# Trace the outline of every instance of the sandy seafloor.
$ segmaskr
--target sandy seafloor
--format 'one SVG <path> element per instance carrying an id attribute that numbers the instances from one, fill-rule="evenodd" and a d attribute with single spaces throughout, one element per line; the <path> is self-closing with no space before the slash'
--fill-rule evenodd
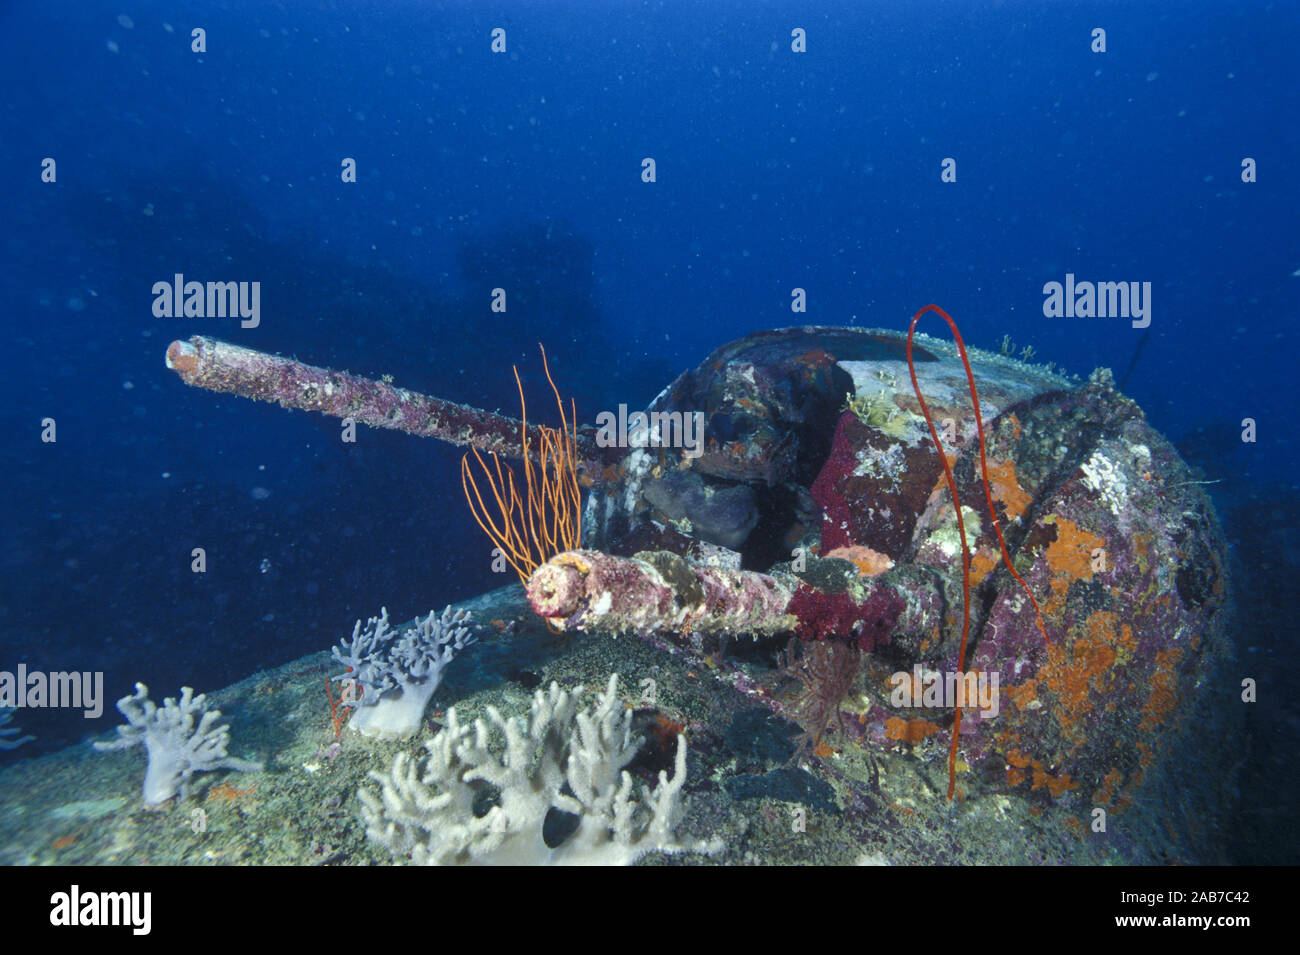
<path id="1" fill-rule="evenodd" d="M 1228 794 L 1207 783 L 1215 769 L 1197 762 L 1198 747 L 1191 743 L 1173 771 L 1146 786 L 1137 805 L 1110 820 L 1106 834 L 1092 833 L 1082 811 L 1019 796 L 998 794 L 946 802 L 946 736 L 922 748 L 889 750 L 832 740 L 837 752 L 792 763 L 794 727 L 755 699 L 754 693 L 794 694 L 790 682 L 758 663 L 733 663 L 713 671 L 634 637 L 552 634 L 529 609 L 517 584 L 463 603 L 481 626 L 478 641 L 453 662 L 427 713 L 424 733 L 404 741 L 373 741 L 344 730 L 337 753 L 323 681 L 340 670 L 325 651 L 264 671 L 220 691 L 202 687 L 232 727 L 231 755 L 265 761 L 262 773 L 200 773 L 190 797 L 155 810 L 142 807 L 143 748 L 98 753 L 88 742 L 0 770 L 0 865 L 364 865 L 402 862 L 367 840 L 359 813 L 358 786 L 378 787 L 367 771 L 389 769 L 396 751 L 419 752 L 447 706 L 455 704 L 463 723 L 495 704 L 507 717 L 527 713 L 534 688 L 551 682 L 600 690 L 611 672 L 620 673 L 623 699 L 635 701 L 642 679 L 654 679 L 660 714 L 685 725 L 690 744 L 686 815 L 677 830 L 679 841 L 722 841 L 725 848 L 712 855 L 646 855 L 642 864 L 1122 864 L 1219 863 L 1226 861 L 1219 832 Z M 653 731 L 629 771 L 650 783 L 670 763 L 670 751 L 657 746 Z M 646 710 L 633 726 L 650 731 L 659 715 Z M 150 687 L 154 698 L 177 694 L 177 688 Z M 806 809 L 804 832 L 794 824 L 799 806 Z"/>

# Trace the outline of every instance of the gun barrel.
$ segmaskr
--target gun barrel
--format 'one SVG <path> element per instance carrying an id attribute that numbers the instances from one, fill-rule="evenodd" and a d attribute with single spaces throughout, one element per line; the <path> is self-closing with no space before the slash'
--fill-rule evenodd
<path id="1" fill-rule="evenodd" d="M 317 412 L 379 428 L 398 430 L 516 459 L 522 458 L 521 424 L 519 420 L 340 371 L 319 367 L 203 336 L 172 342 L 167 349 L 166 364 L 188 386 L 275 403 L 287 408 Z M 588 436 L 578 435 L 579 475 L 599 482 L 606 460 Z"/>

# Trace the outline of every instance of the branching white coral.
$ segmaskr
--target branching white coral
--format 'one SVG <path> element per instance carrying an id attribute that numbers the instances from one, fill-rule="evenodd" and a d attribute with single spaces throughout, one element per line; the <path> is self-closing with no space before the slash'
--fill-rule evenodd
<path id="1" fill-rule="evenodd" d="M 506 719 L 493 707 L 471 727 L 460 724 L 453 707 L 447 714 L 447 725 L 426 744 L 426 756 L 415 759 L 400 754 L 389 773 L 370 773 L 382 786 L 380 794 L 361 789 L 362 815 L 370 839 L 418 864 L 629 864 L 648 852 L 713 851 L 717 846 L 684 845 L 672 835 L 682 813 L 681 792 L 686 776 L 687 741 L 679 735 L 673 777 L 662 771 L 655 789 L 643 785 L 638 800 L 630 774 L 625 769 L 641 744 L 631 733 L 632 714 L 619 700 L 615 674 L 591 710 L 579 710 L 580 686 L 572 695 L 555 684 L 535 694 L 529 719 Z M 576 827 L 557 846 L 546 845 L 542 827 L 553 809 L 576 816 Z M 490 745 L 498 737 L 504 740 L 504 751 Z"/>
<path id="2" fill-rule="evenodd" d="M 11 750 L 35 738 L 29 735 L 13 738 L 19 731 L 17 727 L 0 729 L 0 750 Z M 11 722 L 15 709 L 11 707 L 0 707 L 0 727 L 2 727 Z"/>
<path id="3" fill-rule="evenodd" d="M 333 648 L 333 658 L 349 669 L 335 680 L 354 680 L 358 693 L 345 694 L 345 704 L 355 708 L 349 727 L 365 736 L 409 736 L 419 729 L 427 704 L 442 681 L 443 671 L 459 651 L 476 641 L 465 625 L 471 620 L 469 611 L 453 612 L 449 605 L 439 617 L 433 612 L 405 631 L 397 632 L 390 627 L 386 607 L 379 618 L 369 618 L 364 628 L 359 620 L 355 626 L 351 640 Z"/>
<path id="4" fill-rule="evenodd" d="M 262 770 L 262 764 L 229 757 L 226 752 L 230 737 L 228 724 L 216 725 L 221 716 L 220 710 L 208 710 L 205 694 L 194 696 L 192 688 L 183 686 L 180 699 L 166 698 L 161 709 L 148 699 L 148 688 L 137 682 L 134 694 L 122 698 L 115 706 L 128 719 L 128 725 L 118 727 L 119 739 L 95 743 L 93 747 L 100 751 L 128 748 L 143 743 L 149 756 L 143 787 L 144 802 L 148 805 L 161 804 L 179 792 L 182 798 L 188 795 L 190 778 L 194 773 L 224 769 L 243 771 Z"/>

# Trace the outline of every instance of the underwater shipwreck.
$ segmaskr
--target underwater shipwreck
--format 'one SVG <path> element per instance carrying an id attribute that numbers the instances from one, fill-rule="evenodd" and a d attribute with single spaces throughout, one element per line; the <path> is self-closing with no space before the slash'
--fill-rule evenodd
<path id="1" fill-rule="evenodd" d="M 645 411 L 583 425 L 557 389 L 513 418 L 201 336 L 170 344 L 166 364 L 187 385 L 464 445 L 464 492 L 500 563 L 521 579 L 472 600 L 401 623 L 381 608 L 366 622 L 339 621 L 340 645 L 197 697 L 188 689 L 155 705 L 144 686 L 118 704 L 127 721 L 114 738 L 13 765 L 6 772 L 28 809 L 0 811 L 0 854 L 7 863 L 129 864 L 652 863 L 693 864 L 1154 864 L 1226 862 L 1222 821 L 1234 810 L 1240 687 L 1233 678 L 1227 545 L 1203 483 L 1102 368 L 1082 382 L 1001 354 L 966 348 L 947 313 L 929 305 L 907 331 L 803 326 L 758 332 L 724 345 L 668 385 Z M 914 333 L 930 312 L 949 322 L 952 340 Z M 559 424 L 536 424 L 539 405 Z"/>

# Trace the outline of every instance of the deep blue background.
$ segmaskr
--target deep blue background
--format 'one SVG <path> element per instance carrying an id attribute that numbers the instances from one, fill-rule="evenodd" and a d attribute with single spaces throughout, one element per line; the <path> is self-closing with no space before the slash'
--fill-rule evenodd
<path id="1" fill-rule="evenodd" d="M 1295 4 L 843 3 L 791 4 L 245 3 L 8 3 L 1 10 L 4 330 L 0 416 L 0 668 L 105 669 L 110 701 L 140 678 L 160 697 L 186 683 L 207 690 L 330 643 L 383 604 L 401 619 L 500 584 L 460 496 L 458 450 L 363 428 L 357 445 L 340 444 L 337 422 L 188 389 L 162 366 L 168 341 L 203 333 L 515 413 L 512 362 L 538 386 L 537 340 L 586 421 L 621 402 L 637 406 L 720 343 L 757 329 L 807 323 L 901 327 L 932 300 L 953 313 L 970 343 L 995 348 L 1004 333 L 1079 376 L 1103 364 L 1123 375 L 1142 335 L 1123 320 L 1043 318 L 1042 283 L 1063 278 L 1152 282 L 1154 322 L 1127 390 L 1206 473 L 1240 555 L 1239 587 L 1258 615 L 1239 634 L 1245 651 L 1284 665 L 1294 644 L 1296 291 L 1300 285 Z M 154 319 L 150 287 L 173 276 L 262 282 L 262 327 L 244 331 L 232 320 Z M 76 738 L 89 726 L 65 713 L 25 712 L 21 724 L 41 737 L 26 753 Z M 487 290 L 509 288 L 510 312 L 492 315 Z M 808 289 L 809 313 L 791 315 L 790 289 Z M 1241 418 L 1258 419 L 1259 443 L 1240 443 Z M 192 547 L 207 548 L 208 574 L 189 572 Z M 358 160 L 359 183 L 340 183 L 341 158 Z M 57 445 L 37 440 L 45 416 L 58 420 Z M 207 28 L 207 54 L 189 52 L 192 27 Z M 1108 30 L 1108 53 L 1090 53 L 1090 29 Z M 940 160 L 958 159 L 958 183 L 940 183 Z M 507 29 L 508 54 L 490 53 L 489 32 Z M 1239 181 L 1244 156 L 1258 160 L 1259 183 Z M 808 30 L 808 53 L 789 51 L 794 26 Z M 658 160 L 658 183 L 639 181 L 644 156 Z M 58 160 L 58 184 L 39 181 L 45 156 Z"/>

